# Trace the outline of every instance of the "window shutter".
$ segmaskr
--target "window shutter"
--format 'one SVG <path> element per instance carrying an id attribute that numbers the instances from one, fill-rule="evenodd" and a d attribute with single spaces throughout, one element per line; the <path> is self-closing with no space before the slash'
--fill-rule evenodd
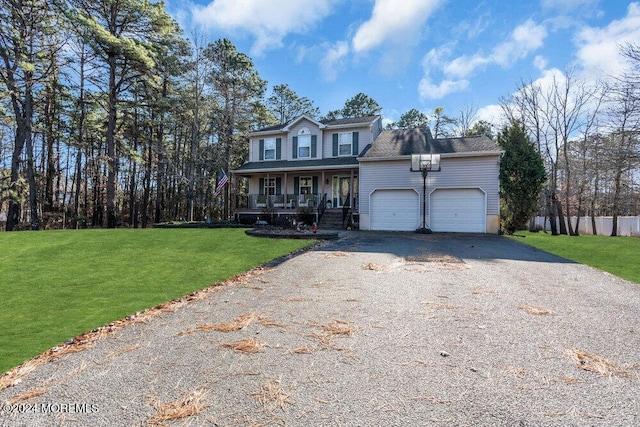
<path id="1" fill-rule="evenodd" d="M 259 159 L 260 161 L 264 160 L 264 139 L 260 139 L 259 142 Z"/>
<path id="2" fill-rule="evenodd" d="M 281 158 L 281 138 L 276 138 L 276 160 L 282 159 Z"/>
<path id="3" fill-rule="evenodd" d="M 339 134 L 335 133 L 333 135 L 333 156 L 336 157 L 338 156 L 338 135 Z"/>
<path id="4" fill-rule="evenodd" d="M 358 155 L 359 153 L 358 149 L 359 141 L 359 132 L 353 132 L 352 139 L 352 154 L 354 155 Z"/>
<path id="5" fill-rule="evenodd" d="M 318 176 L 313 176 L 312 181 L 312 190 L 313 194 L 318 194 Z"/>
<path id="6" fill-rule="evenodd" d="M 298 137 L 296 136 L 293 137 L 292 152 L 292 158 L 295 159 L 299 156 L 297 156 L 298 146 Z"/>
<path id="7" fill-rule="evenodd" d="M 259 193 L 260 195 L 264 195 L 265 193 L 265 180 L 264 178 L 260 178 L 259 181 Z"/>
<path id="8" fill-rule="evenodd" d="M 299 194 L 299 177 L 294 177 L 294 194 L 297 195 Z"/>
<path id="9" fill-rule="evenodd" d="M 274 194 L 278 195 L 282 194 L 281 189 L 281 183 L 282 179 L 280 178 L 276 178 L 276 193 Z"/>
<path id="10" fill-rule="evenodd" d="M 317 135 L 312 135 L 311 138 L 311 156 L 312 158 L 316 158 L 317 156 Z"/>

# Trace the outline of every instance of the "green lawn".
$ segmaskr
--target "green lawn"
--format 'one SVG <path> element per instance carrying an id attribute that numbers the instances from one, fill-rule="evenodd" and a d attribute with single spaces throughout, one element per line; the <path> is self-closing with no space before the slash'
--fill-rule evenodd
<path id="1" fill-rule="evenodd" d="M 243 229 L 169 229 L 119 230 L 89 230 L 0 233 L 0 284 L 2 291 L 2 308 L 0 312 L 0 374 L 5 371 L 68 339 L 136 312 L 185 295 L 213 284 L 310 244 L 309 240 L 264 239 L 246 236 Z"/>
<path id="2" fill-rule="evenodd" d="M 597 268 L 633 282 L 640 283 L 640 238 L 634 237 L 616 237 L 587 235 L 573 236 L 562 235 L 554 236 L 548 233 L 539 233 L 521 232 L 517 234 L 527 236 L 523 238 L 513 238 L 535 247 L 571 260 Z"/>

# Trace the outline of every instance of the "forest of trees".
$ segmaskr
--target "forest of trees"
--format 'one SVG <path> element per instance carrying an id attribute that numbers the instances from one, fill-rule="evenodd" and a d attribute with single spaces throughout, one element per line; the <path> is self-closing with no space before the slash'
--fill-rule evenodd
<path id="1" fill-rule="evenodd" d="M 322 114 L 310 99 L 300 96 L 286 84 L 274 84 L 270 92 L 251 60 L 228 40 L 205 41 L 199 33 L 186 37 L 162 4 L 146 0 L 0 0 L 0 230 L 129 226 L 146 227 L 153 223 L 176 220 L 226 220 L 230 216 L 229 185 L 222 197 L 213 197 L 218 175 L 241 165 L 248 154 L 248 133 L 257 128 L 285 122 L 303 113 L 320 120 L 382 113 L 382 108 L 371 98 L 361 92 L 346 101 L 343 108 Z M 523 82 L 513 96 L 503 101 L 506 122 L 516 120 L 523 123 L 546 161 L 548 182 L 541 205 L 548 216 L 639 214 L 638 186 L 640 54 L 638 46 L 632 44 L 620 50 L 635 66 L 630 74 L 612 77 L 600 86 L 587 86 L 570 72 L 560 75 L 552 88 Z M 477 120 L 473 107 L 452 118 L 439 106 L 431 116 L 411 108 L 389 127 L 430 126 L 435 137 L 467 136 L 485 134 L 494 137 L 492 124 Z"/>

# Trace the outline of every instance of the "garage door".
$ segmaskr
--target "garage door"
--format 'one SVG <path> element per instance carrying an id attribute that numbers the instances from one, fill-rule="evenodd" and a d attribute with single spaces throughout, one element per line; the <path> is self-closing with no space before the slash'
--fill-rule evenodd
<path id="1" fill-rule="evenodd" d="M 414 190 L 376 190 L 371 194 L 370 217 L 370 230 L 408 231 L 412 231 L 419 227 L 420 223 L 419 196 Z"/>
<path id="2" fill-rule="evenodd" d="M 485 195 L 480 189 L 439 189 L 430 194 L 430 200 L 431 204 L 430 215 L 430 227 L 433 231 L 442 232 L 476 232 L 485 233 L 486 210 L 485 205 Z"/>

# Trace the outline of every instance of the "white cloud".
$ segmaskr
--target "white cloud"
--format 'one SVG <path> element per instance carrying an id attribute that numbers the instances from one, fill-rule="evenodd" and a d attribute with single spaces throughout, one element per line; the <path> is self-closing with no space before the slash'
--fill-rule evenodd
<path id="1" fill-rule="evenodd" d="M 624 59 L 619 53 L 619 46 L 632 42 L 637 43 L 640 38 L 640 3 L 630 3 L 627 9 L 627 15 L 623 18 L 611 21 L 606 27 L 600 28 L 589 27 L 582 30 L 576 35 L 576 42 L 579 48 L 577 54 L 578 61 L 586 73 L 596 77 L 605 74 L 619 74 L 628 68 Z"/>
<path id="2" fill-rule="evenodd" d="M 218 28 L 228 31 L 242 31 L 255 37 L 255 41 L 251 49 L 251 54 L 260 55 L 269 49 L 280 47 L 284 38 L 290 33 L 303 34 L 310 30 L 332 12 L 332 6 L 339 0 L 315 0 L 311 1 L 287 0 L 272 0 L 268 1 L 260 0 L 214 0 L 205 7 L 194 6 L 192 10 L 193 21 L 204 28 Z"/>
<path id="3" fill-rule="evenodd" d="M 326 53 L 320 64 L 320 65 L 325 81 L 334 81 L 337 76 L 337 69 L 341 67 L 345 58 L 349 52 L 349 44 L 345 41 L 339 41 L 328 48 Z"/>
<path id="4" fill-rule="evenodd" d="M 492 51 L 490 56 L 489 61 L 506 68 L 510 66 L 516 61 L 525 57 L 542 46 L 547 35 L 547 31 L 544 25 L 539 25 L 529 19 L 524 24 L 520 25 L 514 29 L 509 40 L 496 46 Z"/>
<path id="5" fill-rule="evenodd" d="M 494 132 L 499 132 L 504 125 L 505 120 L 505 116 L 503 110 L 501 106 L 496 104 L 491 104 L 478 109 L 476 116 L 478 121 L 482 120 L 492 124 Z"/>
<path id="6" fill-rule="evenodd" d="M 375 0 L 371 18 L 359 27 L 352 41 L 353 48 L 356 53 L 367 51 L 379 46 L 389 40 L 406 43 L 408 39 L 416 41 L 417 37 L 409 37 L 420 32 L 424 23 L 444 0 Z"/>
<path id="7" fill-rule="evenodd" d="M 422 98 L 439 98 L 451 93 L 465 90 L 469 85 L 468 77 L 474 73 L 478 68 L 494 64 L 508 69 L 517 61 L 525 57 L 542 46 L 547 35 L 547 31 L 544 25 L 540 25 L 531 20 L 527 20 L 526 22 L 516 27 L 511 34 L 509 39 L 497 45 L 486 55 L 479 52 L 472 55 L 463 55 L 448 61 L 441 59 L 447 57 L 451 50 L 451 46 L 445 46 L 441 48 L 430 50 L 423 59 L 424 76 L 419 85 L 419 93 Z M 441 70 L 445 75 L 439 84 L 433 84 L 432 70 Z"/>
<path id="8" fill-rule="evenodd" d="M 421 99 L 440 99 L 449 94 L 462 91 L 469 87 L 469 81 L 464 79 L 462 80 L 442 80 L 439 84 L 435 84 L 427 77 L 423 77 L 419 84 L 418 91 Z"/>
<path id="9" fill-rule="evenodd" d="M 536 68 L 541 71 L 545 70 L 548 64 L 548 61 L 544 57 L 540 55 L 536 55 L 536 56 L 533 63 Z"/>
<path id="10" fill-rule="evenodd" d="M 461 56 L 446 64 L 443 69 L 444 73 L 460 77 L 465 77 L 469 75 L 477 68 L 490 62 L 491 59 L 477 54 L 471 57 L 467 57 L 466 55 Z"/>

